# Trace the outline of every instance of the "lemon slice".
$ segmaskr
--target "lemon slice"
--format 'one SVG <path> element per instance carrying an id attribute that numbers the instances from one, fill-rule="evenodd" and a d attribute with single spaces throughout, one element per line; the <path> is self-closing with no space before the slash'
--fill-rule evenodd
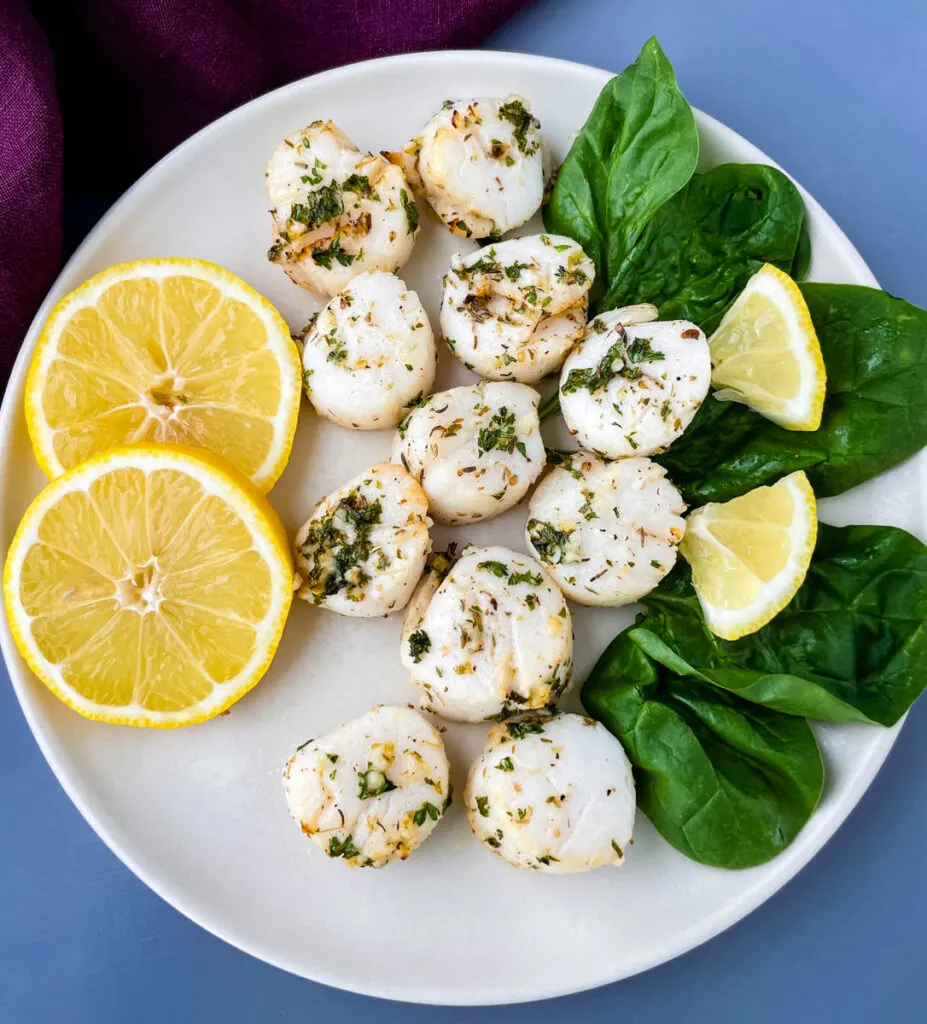
<path id="1" fill-rule="evenodd" d="M 687 518 L 685 535 L 679 549 L 692 568 L 692 581 L 711 632 L 729 641 L 756 631 L 776 616 L 791 600 L 806 576 L 818 532 L 815 497 L 805 473 L 798 471 L 780 480 L 775 485 L 760 487 L 725 503 L 710 503 L 692 512 Z"/>
<path id="2" fill-rule="evenodd" d="M 201 445 L 228 458 L 264 492 L 271 488 L 287 462 L 296 426 L 301 391 L 301 368 L 297 351 L 285 322 L 270 303 L 237 277 L 215 264 L 191 259 L 151 259 L 116 265 L 100 273 L 58 302 L 46 322 L 30 367 L 26 387 L 26 418 L 36 457 L 46 474 L 52 478 L 113 445 L 149 440 Z"/>
<path id="3" fill-rule="evenodd" d="M 186 726 L 215 716 L 237 700 L 263 676 L 277 648 L 291 599 L 293 572 L 286 535 L 279 519 L 263 495 L 226 461 L 204 450 L 174 445 L 144 444 L 115 448 L 85 462 L 47 486 L 27 510 L 8 553 L 4 575 L 5 606 L 16 646 L 32 670 L 61 700 L 86 717 L 108 722 L 153 727 Z"/>
<path id="4" fill-rule="evenodd" d="M 716 399 L 741 402 L 767 418 L 790 430 L 813 431 L 820 426 L 826 387 L 826 373 L 820 347 L 807 306 L 798 286 L 787 274 L 767 263 L 749 281 L 709 341 L 713 367 L 712 380 Z"/>

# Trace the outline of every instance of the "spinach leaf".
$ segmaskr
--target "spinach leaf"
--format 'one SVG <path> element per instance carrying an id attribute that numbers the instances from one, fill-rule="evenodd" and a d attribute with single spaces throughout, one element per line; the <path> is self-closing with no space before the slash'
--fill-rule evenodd
<path id="1" fill-rule="evenodd" d="M 927 443 L 927 311 L 877 289 L 851 285 L 806 283 L 801 287 L 820 340 L 828 377 L 825 421 L 816 433 L 824 439 L 828 458 L 808 473 L 815 491 L 822 497 L 839 493 L 882 472 L 914 454 Z"/>
<path id="2" fill-rule="evenodd" d="M 864 722 L 892 726 L 920 695 L 927 683 L 927 547 L 902 529 L 879 526 L 832 527 L 820 523 L 816 549 L 806 579 L 791 603 L 765 627 L 732 643 L 714 636 L 705 624 L 687 566 L 683 562 L 643 601 L 648 613 L 629 630 L 629 640 L 656 661 L 679 675 L 690 675 L 750 701 L 788 714 L 841 722 Z"/>
<path id="3" fill-rule="evenodd" d="M 706 400 L 683 436 L 667 452 L 656 457 L 691 504 L 726 500 L 799 469 L 805 469 L 818 497 L 836 495 L 907 459 L 927 443 L 927 312 L 883 291 L 856 285 L 805 283 L 801 287 L 813 320 L 827 370 L 827 391 L 821 427 L 815 432 L 787 431 L 739 404 Z"/>
<path id="4" fill-rule="evenodd" d="M 731 869 L 751 867 L 769 861 L 790 844 L 815 809 L 823 786 L 823 766 L 812 732 L 804 720 L 755 705 L 694 679 L 681 677 L 650 659 L 625 631 L 610 644 L 582 688 L 582 701 L 588 713 L 600 721 L 621 740 L 634 767 L 638 804 L 664 838 L 688 857 L 709 865 Z"/>
<path id="5" fill-rule="evenodd" d="M 787 176 L 773 167 L 756 164 L 726 164 L 694 176 L 685 188 L 659 208 L 621 262 L 609 262 L 610 281 L 601 305 L 603 310 L 647 301 L 658 306 L 661 320 L 689 319 L 710 333 L 751 276 L 767 261 L 787 271 L 806 268 L 808 255 L 804 205 L 799 192 Z"/>
<path id="6" fill-rule="evenodd" d="M 649 39 L 635 62 L 607 83 L 563 163 L 543 218 L 547 230 L 573 237 L 595 262 L 597 272 L 593 295 L 601 295 L 614 272 L 631 251 L 648 221 L 662 204 L 680 190 L 694 173 L 698 156 L 698 136 L 692 111 L 678 88 L 673 69 L 655 38 Z"/>
<path id="7" fill-rule="evenodd" d="M 682 436 L 666 452 L 653 456 L 654 460 L 666 468 L 669 476 L 689 505 L 698 506 L 711 501 L 726 501 L 763 484 L 770 484 L 781 477 L 797 470 L 809 470 L 827 459 L 827 451 L 820 434 L 827 426 L 827 401 L 821 428 L 815 432 L 787 431 L 739 403 L 717 401 L 709 394 Z"/>
<path id="8" fill-rule="evenodd" d="M 810 234 L 808 224 L 807 212 L 805 211 L 793 262 L 789 274 L 796 281 L 801 281 L 805 279 L 809 270 L 812 256 Z"/>

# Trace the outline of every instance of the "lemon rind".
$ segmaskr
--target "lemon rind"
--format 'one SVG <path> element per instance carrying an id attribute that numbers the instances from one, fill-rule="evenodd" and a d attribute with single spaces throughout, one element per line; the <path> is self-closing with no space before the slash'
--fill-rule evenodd
<path id="1" fill-rule="evenodd" d="M 281 637 L 292 598 L 293 569 L 286 532 L 274 509 L 253 483 L 226 460 L 212 452 L 183 445 L 150 443 L 114 447 L 84 462 L 55 479 L 37 497 L 26 511 L 11 543 L 4 568 L 3 589 L 8 622 L 17 649 L 30 669 L 62 702 L 86 718 L 107 723 L 157 728 L 174 728 L 206 721 L 228 709 L 260 681 L 273 659 Z M 94 480 L 117 468 L 172 469 L 187 472 L 203 486 L 205 492 L 220 497 L 234 509 L 251 534 L 255 548 L 262 556 L 272 575 L 271 603 L 263 622 L 257 626 L 258 640 L 251 658 L 234 678 L 224 683 L 214 683 L 211 694 L 193 706 L 174 712 L 151 711 L 137 704 L 110 708 L 86 699 L 63 680 L 60 670 L 43 656 L 31 636 L 29 616 L 22 605 L 17 586 L 24 559 L 35 540 L 42 517 L 65 494 L 90 485 Z"/>
<path id="2" fill-rule="evenodd" d="M 709 349 L 716 334 L 735 317 L 750 296 L 759 293 L 771 299 L 784 316 L 793 343 L 791 350 L 798 361 L 801 386 L 798 396 L 788 401 L 780 401 L 780 412 L 766 408 L 760 409 L 751 403 L 750 397 L 712 373 L 712 386 L 716 388 L 714 399 L 724 401 L 738 401 L 786 429 L 801 431 L 814 431 L 820 427 L 826 393 L 826 369 L 820 347 L 807 304 L 797 284 L 786 274 L 772 264 L 765 264 L 748 282 L 709 340 Z M 801 339 L 802 344 L 794 345 L 795 339 Z"/>
<path id="3" fill-rule="evenodd" d="M 54 432 L 48 425 L 41 405 L 49 367 L 57 352 L 57 339 L 64 325 L 76 311 L 94 305 L 106 289 L 120 281 L 143 277 L 160 280 L 172 276 L 189 276 L 217 286 L 227 296 L 242 302 L 254 311 L 265 327 L 269 346 L 276 356 L 281 374 L 281 400 L 279 413 L 273 418 L 274 442 L 262 466 L 253 475 L 252 480 L 265 494 L 273 487 L 287 464 L 296 430 L 302 391 L 301 360 L 288 326 L 279 312 L 267 299 L 235 274 L 217 264 L 204 260 L 180 258 L 152 258 L 116 264 L 98 273 L 58 301 L 49 315 L 39 337 L 27 374 L 24 392 L 26 423 L 36 459 L 46 476 L 53 480 L 67 471 L 55 454 L 53 442 Z"/>
<path id="4" fill-rule="evenodd" d="M 716 607 L 708 602 L 696 591 L 706 622 L 712 633 L 726 640 L 733 641 L 758 630 L 768 623 L 786 607 L 804 582 L 816 543 L 818 522 L 815 496 L 805 473 L 800 470 L 783 478 L 773 486 L 787 484 L 795 500 L 796 513 L 789 528 L 789 535 L 792 542 L 790 559 L 785 569 L 770 584 L 764 584 L 763 594 L 749 605 L 733 611 Z M 728 549 L 702 525 L 705 519 L 711 518 L 713 503 L 691 512 L 686 521 L 686 535 L 694 534 L 718 549 L 727 551 L 736 559 L 736 554 Z M 686 548 L 684 537 L 680 550 L 685 558 Z"/>

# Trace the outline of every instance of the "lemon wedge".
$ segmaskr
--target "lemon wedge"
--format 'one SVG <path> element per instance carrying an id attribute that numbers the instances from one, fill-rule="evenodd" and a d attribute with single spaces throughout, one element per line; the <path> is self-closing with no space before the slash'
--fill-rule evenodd
<path id="1" fill-rule="evenodd" d="M 114 448 L 85 462 L 48 485 L 27 510 L 8 553 L 3 582 L 8 619 L 18 649 L 31 669 L 63 702 L 89 718 L 114 723 L 165 728 L 192 724 L 218 715 L 259 681 L 277 649 L 291 599 L 293 572 L 286 534 L 278 517 L 263 495 L 228 462 L 202 449 L 151 443 Z"/>
<path id="2" fill-rule="evenodd" d="M 771 264 L 765 264 L 749 281 L 709 341 L 713 369 L 711 377 L 715 399 L 740 402 L 788 430 L 814 431 L 820 426 L 826 389 L 826 371 L 820 347 L 806 302 L 797 284 L 786 274 Z"/>
<path id="3" fill-rule="evenodd" d="M 200 445 L 225 456 L 265 492 L 271 488 L 287 462 L 297 421 L 301 389 L 301 365 L 288 327 L 274 307 L 239 278 L 215 264 L 191 259 L 148 259 L 116 265 L 98 274 L 56 303 L 44 327 L 27 377 L 25 405 L 28 428 L 38 462 L 51 479 L 93 455 L 118 444 L 148 440 Z"/>
<path id="4" fill-rule="evenodd" d="M 726 503 L 711 503 L 693 511 L 687 518 L 685 535 L 679 549 L 692 568 L 692 581 L 708 625 L 713 634 L 730 641 L 756 631 L 775 617 L 790 601 L 805 578 L 816 541 L 817 530 L 816 499 L 804 471 L 789 474 L 774 485 L 759 487 Z"/>

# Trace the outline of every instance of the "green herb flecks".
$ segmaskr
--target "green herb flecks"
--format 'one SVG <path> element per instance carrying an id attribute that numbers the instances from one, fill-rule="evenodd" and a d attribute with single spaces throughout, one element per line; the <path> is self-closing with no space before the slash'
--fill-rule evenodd
<path id="1" fill-rule="evenodd" d="M 324 336 L 328 351 L 325 361 L 340 365 L 346 364 L 348 353 L 344 340 L 338 332 L 334 329 Z"/>
<path id="2" fill-rule="evenodd" d="M 595 367 L 575 369 L 570 372 L 560 390 L 564 395 L 584 390 L 594 393 L 607 386 L 615 377 L 622 376 L 625 369 L 626 348 L 623 336 L 623 329 L 619 328 L 623 338 L 611 345 L 606 353 Z"/>
<path id="3" fill-rule="evenodd" d="M 583 517 L 587 521 L 598 518 L 598 516 L 593 506 L 593 500 L 595 496 L 593 491 L 588 489 L 582 489 L 581 493 L 584 499 L 584 504 L 580 507 L 579 512 Z"/>
<path id="4" fill-rule="evenodd" d="M 409 653 L 412 661 L 417 664 L 421 662 L 423 656 L 429 652 L 431 648 L 431 641 L 427 632 L 420 628 L 412 633 L 408 639 L 408 643 Z"/>
<path id="5" fill-rule="evenodd" d="M 557 564 L 564 560 L 567 546 L 570 535 L 566 532 L 559 530 L 550 523 L 532 518 L 527 525 L 528 535 L 535 550 L 541 559 L 551 564 Z"/>
<path id="6" fill-rule="evenodd" d="M 301 175 L 300 181 L 304 184 L 317 185 L 321 183 L 323 176 L 322 172 L 328 167 L 316 157 L 312 167 L 306 174 Z"/>
<path id="7" fill-rule="evenodd" d="M 372 195 L 372 189 L 368 177 L 357 173 L 353 173 L 345 179 L 342 185 L 342 189 L 364 197 L 368 197 Z"/>
<path id="8" fill-rule="evenodd" d="M 542 575 L 526 571 L 521 573 L 510 570 L 506 564 L 500 561 L 489 560 L 478 563 L 478 568 L 489 572 L 498 578 L 507 580 L 508 584 L 513 586 L 523 583 L 539 586 L 543 581 Z"/>
<path id="9" fill-rule="evenodd" d="M 368 799 L 396 789 L 396 785 L 388 779 L 384 773 L 368 764 L 367 770 L 358 773 L 358 799 Z"/>
<path id="10" fill-rule="evenodd" d="M 303 586 L 316 603 L 341 592 L 351 601 L 362 600 L 370 577 L 363 567 L 374 551 L 370 536 L 372 529 L 381 520 L 382 508 L 380 500 L 370 502 L 358 491 L 352 491 L 340 501 L 332 512 L 313 523 L 300 547 L 300 553 L 310 566 Z"/>
<path id="11" fill-rule="evenodd" d="M 568 285 L 584 285 L 588 279 L 588 275 L 580 268 L 570 269 L 562 264 L 558 269 L 556 273 L 557 278 Z"/>
<path id="12" fill-rule="evenodd" d="M 405 189 L 400 189 L 400 200 L 407 219 L 407 233 L 411 234 L 415 232 L 419 225 L 419 212 L 414 199 L 410 198 Z"/>
<path id="13" fill-rule="evenodd" d="M 460 276 L 464 276 L 469 277 L 476 274 L 492 276 L 501 278 L 502 273 L 502 269 L 499 263 L 494 259 L 495 249 L 489 249 L 487 256 L 482 256 L 477 260 L 469 263 L 459 272 Z"/>
<path id="14" fill-rule="evenodd" d="M 336 235 L 328 247 L 311 251 L 313 261 L 330 270 L 334 261 L 343 266 L 350 266 L 355 260 L 355 255 L 348 253 L 341 247 L 339 236 Z"/>
<path id="15" fill-rule="evenodd" d="M 544 728 L 540 720 L 536 719 L 523 719 L 512 721 L 506 723 L 506 728 L 509 735 L 513 740 L 520 740 L 531 734 L 543 734 Z"/>
<path id="16" fill-rule="evenodd" d="M 527 458 L 523 443 L 516 442 L 515 423 L 515 415 L 503 405 L 491 418 L 488 427 L 482 428 L 477 435 L 479 456 L 493 450 L 497 450 L 511 454 L 517 448 Z"/>
<path id="17" fill-rule="evenodd" d="M 635 364 L 650 361 L 661 361 L 665 359 L 665 354 L 652 348 L 652 338 L 636 338 L 627 345 L 627 358 L 630 363 Z"/>
<path id="18" fill-rule="evenodd" d="M 344 212 L 340 189 L 338 185 L 334 183 L 319 188 L 309 193 L 306 198 L 305 202 L 292 204 L 290 219 L 303 225 L 310 230 L 336 218 Z"/>
<path id="19" fill-rule="evenodd" d="M 543 577 L 539 574 L 525 571 L 520 573 L 512 572 L 508 578 L 508 583 L 513 586 L 524 583 L 535 586 L 540 586 L 543 582 Z"/>
<path id="20" fill-rule="evenodd" d="M 522 270 L 528 269 L 532 269 L 532 264 L 526 263 L 519 263 L 517 259 L 511 264 L 504 267 L 505 276 L 512 281 L 516 281 L 519 277 Z"/>
<path id="21" fill-rule="evenodd" d="M 412 820 L 416 826 L 420 826 L 424 825 L 427 818 L 429 818 L 433 821 L 437 821 L 440 817 L 442 812 L 439 808 L 427 801 L 423 806 L 414 812 L 412 816 Z"/>
<path id="22" fill-rule="evenodd" d="M 329 838 L 328 853 L 329 857 L 336 858 L 342 857 L 348 859 L 358 856 L 359 852 L 354 843 L 352 835 L 348 835 L 344 840 L 339 840 L 335 835 Z"/>
<path id="23" fill-rule="evenodd" d="M 540 124 L 519 100 L 513 100 L 501 105 L 499 109 L 499 117 L 513 125 L 513 136 L 520 151 L 526 155 L 532 155 L 538 148 L 538 143 L 535 139 L 529 143 L 528 138 L 529 132 L 538 130 Z"/>

